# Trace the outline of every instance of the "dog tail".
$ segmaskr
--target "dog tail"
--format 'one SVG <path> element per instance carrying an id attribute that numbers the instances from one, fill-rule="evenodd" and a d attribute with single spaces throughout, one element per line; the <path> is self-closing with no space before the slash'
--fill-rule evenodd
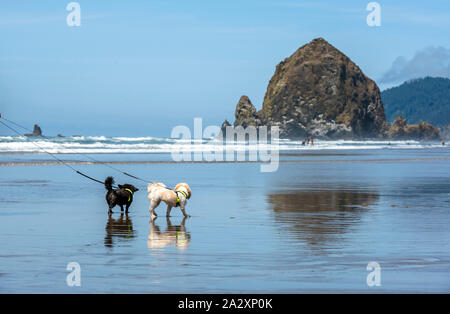
<path id="1" fill-rule="evenodd" d="M 112 190 L 112 186 L 114 183 L 114 178 L 110 176 L 108 177 L 107 177 L 104 183 L 105 187 L 108 191 Z"/>

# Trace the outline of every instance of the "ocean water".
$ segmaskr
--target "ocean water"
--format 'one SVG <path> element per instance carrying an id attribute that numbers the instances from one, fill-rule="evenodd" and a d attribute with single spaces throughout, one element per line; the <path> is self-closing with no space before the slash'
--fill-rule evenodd
<path id="1" fill-rule="evenodd" d="M 197 151 L 213 151 L 223 149 L 222 144 L 214 139 L 191 140 L 149 137 L 121 137 L 87 136 L 33 138 L 29 138 L 24 136 L 0 136 L 0 152 L 7 153 L 40 153 L 44 151 L 55 154 L 86 153 L 168 153 L 182 150 Z M 432 148 L 437 148 L 442 145 L 438 142 L 421 142 L 412 140 L 402 141 L 370 140 L 364 141 L 336 140 L 337 141 L 315 141 L 314 146 L 302 146 L 300 141 L 284 140 L 280 140 L 277 144 L 276 148 L 280 150 L 331 150 L 335 149 L 339 150 L 364 149 L 397 149 Z M 274 145 L 257 143 L 250 144 L 241 142 L 235 143 L 235 150 L 250 150 L 260 148 L 275 148 Z"/>
<path id="2" fill-rule="evenodd" d="M 8 293 L 247 293 L 358 292 L 362 293 L 395 292 L 450 292 L 450 149 L 437 143 L 366 141 L 316 142 L 314 146 L 303 147 L 294 141 L 281 141 L 278 170 L 274 172 L 261 172 L 260 162 L 174 162 L 171 153 L 179 151 L 199 151 L 212 149 L 210 141 L 190 143 L 170 139 L 85 137 L 38 140 L 39 146 L 70 163 L 71 167 L 98 179 L 113 175 L 119 184 L 130 183 L 139 188 L 128 215 L 121 215 L 119 207 L 111 217 L 107 213 L 104 187 L 77 174 L 37 148 L 24 137 L 0 137 L 0 236 L 3 240 L 0 249 L 0 292 Z M 193 192 L 186 210 L 191 217 L 184 220 L 179 209 L 173 208 L 171 218 L 166 219 L 164 203 L 157 208 L 158 218 L 151 222 L 145 183 L 126 176 L 111 168 L 76 153 L 81 153 L 121 170 L 149 181 L 161 181 L 172 187 L 179 182 L 188 182 Z M 66 266 L 73 261 L 80 265 L 81 286 L 68 286 L 66 280 L 70 272 Z M 366 281 L 371 272 L 366 266 L 375 261 L 380 267 L 380 286 L 369 286 Z"/>

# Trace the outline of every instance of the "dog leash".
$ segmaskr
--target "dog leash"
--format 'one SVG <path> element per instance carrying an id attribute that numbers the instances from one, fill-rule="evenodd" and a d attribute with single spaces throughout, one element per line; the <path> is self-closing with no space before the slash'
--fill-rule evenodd
<path id="1" fill-rule="evenodd" d="M 71 166 L 68 163 L 61 159 L 57 157 L 52 153 L 49 152 L 33 141 L 28 141 L 27 137 L 27 141 L 32 143 L 42 151 L 46 153 L 63 165 L 67 167 L 76 173 L 93 181 L 101 184 L 104 185 L 104 182 L 101 181 L 91 177 L 85 174 Z M 0 115 L 0 123 L 12 131 L 20 136 L 22 136 L 22 134 L 13 128 L 2 121 L 1 120 L 1 119 L 5 120 L 5 119 L 1 117 L 1 113 Z M 118 187 L 114 186 L 112 187 L 116 188 Z"/>
<path id="2" fill-rule="evenodd" d="M 123 171 L 119 169 L 94 158 L 90 156 L 70 149 L 66 147 L 62 144 L 53 142 L 76 154 L 81 155 L 95 162 L 103 165 L 122 174 L 140 181 L 147 183 L 149 183 L 149 181 L 138 177 Z M 45 152 L 50 155 L 59 162 L 70 168 L 77 173 L 89 179 L 99 183 L 104 184 L 102 181 L 95 179 L 80 172 L 75 169 L 67 164 L 63 161 L 44 149 L 38 145 L 33 141 L 29 141 L 39 148 L 41 150 Z M 25 130 L 29 132 L 33 132 L 30 129 L 10 120 L 3 117 L 0 112 L 0 121 L 3 125 L 11 130 L 20 136 L 22 136 L 22 134 L 2 121 L 3 120 L 7 122 Z M 40 135 L 40 137 L 50 140 L 51 139 L 43 135 Z M 27 136 L 27 141 L 29 140 Z"/>

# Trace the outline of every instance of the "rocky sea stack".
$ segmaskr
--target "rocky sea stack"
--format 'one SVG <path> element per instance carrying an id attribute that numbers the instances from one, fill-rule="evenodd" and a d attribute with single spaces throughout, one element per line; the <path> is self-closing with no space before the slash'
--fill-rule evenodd
<path id="1" fill-rule="evenodd" d="M 402 116 L 398 116 L 390 128 L 387 130 L 386 135 L 388 138 L 399 139 L 405 139 L 418 138 L 426 140 L 433 140 L 439 138 L 439 130 L 430 124 L 425 122 L 421 121 L 417 124 L 412 124 L 408 125 L 405 120 Z"/>
<path id="2" fill-rule="evenodd" d="M 32 137 L 37 137 L 42 136 L 42 131 L 39 125 L 35 124 L 33 129 L 33 133 L 27 134 L 25 134 L 25 136 Z"/>
<path id="3" fill-rule="evenodd" d="M 395 131 L 389 132 L 391 126 L 386 120 L 379 88 L 374 81 L 364 75 L 360 68 L 345 55 L 322 38 L 318 38 L 301 47 L 289 57 L 277 65 L 275 72 L 268 85 L 261 110 L 257 111 L 247 96 L 242 96 L 236 106 L 234 126 L 278 126 L 280 130 L 280 137 L 300 139 L 309 136 L 327 139 L 376 138 L 382 138 L 395 136 Z M 420 131 L 417 137 L 421 138 Z"/>

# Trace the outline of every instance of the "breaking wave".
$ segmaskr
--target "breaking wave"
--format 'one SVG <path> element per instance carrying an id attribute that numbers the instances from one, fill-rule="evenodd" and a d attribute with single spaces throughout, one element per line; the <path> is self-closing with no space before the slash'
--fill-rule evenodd
<path id="1" fill-rule="evenodd" d="M 300 141 L 295 141 L 282 139 L 275 143 L 253 143 L 237 142 L 231 147 L 213 139 L 194 140 L 148 137 L 122 137 L 88 136 L 57 137 L 49 138 L 29 138 L 22 136 L 0 136 L 0 153 L 44 153 L 44 151 L 55 154 L 84 153 L 82 154 L 96 153 L 166 153 L 184 151 L 221 151 L 232 149 L 237 151 L 244 150 L 270 150 L 277 149 L 281 151 L 302 150 L 306 151 L 323 150 L 344 150 L 391 149 L 406 149 L 437 148 L 442 146 L 437 142 L 421 142 L 412 140 L 402 141 L 362 140 L 345 140 L 325 141 L 315 140 L 314 146 L 302 146 Z"/>

